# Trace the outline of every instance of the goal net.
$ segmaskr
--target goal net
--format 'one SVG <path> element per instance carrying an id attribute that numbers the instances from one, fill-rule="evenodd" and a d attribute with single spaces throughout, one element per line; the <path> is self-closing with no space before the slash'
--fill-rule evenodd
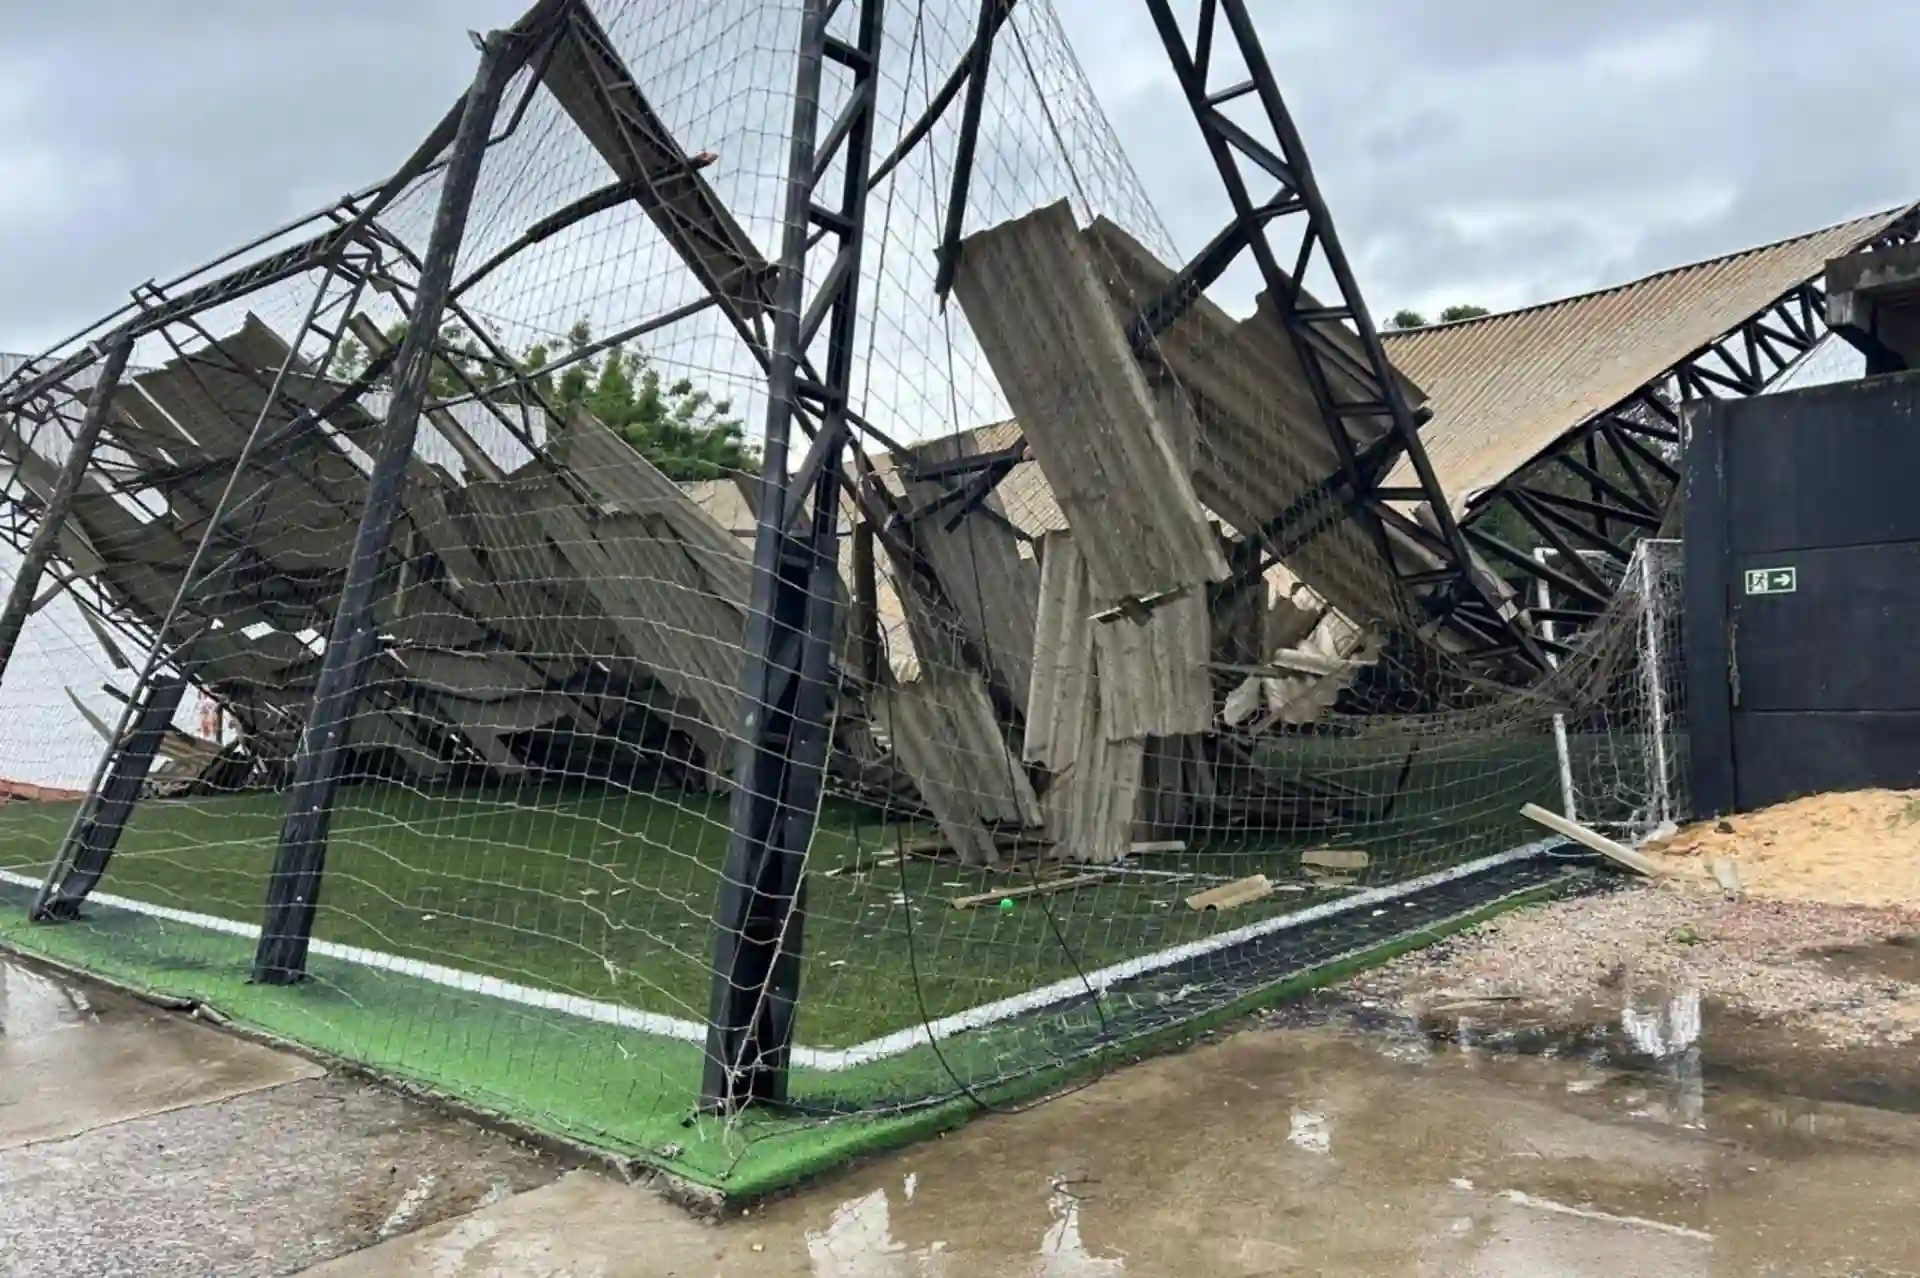
<path id="1" fill-rule="evenodd" d="M 814 556 L 771 565 L 807 589 L 819 647 L 796 647 L 792 753 L 818 752 L 819 783 L 777 817 L 811 830 L 773 942 L 794 980 L 758 991 L 794 1018 L 789 1104 L 807 1122 L 903 1112 L 996 1089 L 1227 1010 L 1255 992 L 1558 877 L 1518 809 L 1532 801 L 1634 834 L 1684 810 L 1675 545 L 1643 542 L 1611 610 L 1568 637 L 1558 667 L 1524 688 L 1488 679 L 1419 571 L 1427 542 L 1349 519 L 1334 485 L 1344 462 L 1263 293 L 1202 298 L 1144 343 L 1128 327 L 1185 261 L 1124 158 L 1048 3 L 1024 2 L 999 18 L 969 182 L 955 183 L 965 97 L 951 89 L 981 24 L 979 4 L 932 0 L 891 5 L 865 82 L 855 4 L 842 5 L 818 84 L 820 191 L 842 191 L 849 164 L 871 175 L 861 224 L 806 211 L 805 290 L 779 288 L 806 6 L 795 0 L 549 5 L 494 114 L 442 311 L 417 333 L 453 146 L 441 136 L 403 176 L 163 290 L 0 384 L 11 545 L 24 550 L 90 405 L 103 342 L 141 325 L 24 640 L 5 674 L 9 776 L 75 792 L 0 807 L 9 921 L 38 900 L 65 922 L 5 936 L 537 1124 L 715 1178 L 729 1165 L 687 1152 L 715 995 L 716 935 L 737 811 L 770 707 L 741 704 L 770 566 L 757 558 L 770 453 L 796 478 L 788 515 Z M 313 938 L 297 985 L 252 982 L 263 923 L 307 910 Z M 381 456 L 400 439 L 390 524 L 367 540 Z M 320 811 L 292 801 L 322 751 L 340 782 Z M 871 135 L 832 128 L 853 93 L 872 93 Z M 358 626 L 338 622 L 361 558 L 371 606 Z M 845 305 L 796 313 L 840 272 L 857 283 Z M 782 334 L 806 340 L 791 385 L 772 386 Z M 791 442 L 766 436 L 773 397 L 791 397 Z M 845 447 L 808 472 L 812 439 L 837 429 Z M 730 1150 L 764 1132 L 750 1116 L 715 1137 Z M 318 864 L 287 849 L 319 829 Z M 322 695 L 336 666 L 352 695 Z"/>

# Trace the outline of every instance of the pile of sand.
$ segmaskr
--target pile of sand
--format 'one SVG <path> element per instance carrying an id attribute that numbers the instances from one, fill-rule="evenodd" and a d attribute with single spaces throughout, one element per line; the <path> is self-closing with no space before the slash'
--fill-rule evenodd
<path id="1" fill-rule="evenodd" d="M 1680 884 L 1718 889 L 1711 867 L 1713 857 L 1733 857 L 1744 894 L 1839 905 L 1920 906 L 1920 793 L 1877 790 L 1813 796 L 1754 812 L 1688 826 L 1669 839 L 1652 841 L 1640 849 L 1660 863 Z"/>

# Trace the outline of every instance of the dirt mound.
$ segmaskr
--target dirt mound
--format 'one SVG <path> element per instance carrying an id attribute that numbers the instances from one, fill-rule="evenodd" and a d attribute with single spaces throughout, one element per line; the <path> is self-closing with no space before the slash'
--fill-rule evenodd
<path id="1" fill-rule="evenodd" d="M 1744 893 L 1756 896 L 1844 905 L 1920 906 L 1920 791 L 1872 790 L 1812 796 L 1758 811 L 1688 826 L 1669 839 L 1652 841 L 1641 849 L 1673 874 L 1679 883 L 1718 890 L 1711 868 L 1714 857 L 1733 857 Z"/>

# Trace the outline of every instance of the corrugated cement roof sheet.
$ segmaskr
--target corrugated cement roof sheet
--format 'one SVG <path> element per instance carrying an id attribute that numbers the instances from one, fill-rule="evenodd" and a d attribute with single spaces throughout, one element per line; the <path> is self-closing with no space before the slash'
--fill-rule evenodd
<path id="1" fill-rule="evenodd" d="M 1788 240 L 1657 273 L 1627 284 L 1506 313 L 1385 336 L 1389 355 L 1397 366 L 1425 389 L 1436 415 L 1420 434 L 1445 490 L 1457 507 L 1473 494 L 1505 479 L 1597 413 L 1606 410 L 1803 281 L 1820 276 L 1828 259 L 1859 249 L 1906 211 L 1897 209 L 1846 222 Z"/>

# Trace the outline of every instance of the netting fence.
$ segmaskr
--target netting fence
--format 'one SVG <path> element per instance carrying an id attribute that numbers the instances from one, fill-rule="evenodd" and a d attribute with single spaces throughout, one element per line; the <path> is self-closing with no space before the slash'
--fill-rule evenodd
<path id="1" fill-rule="evenodd" d="M 1215 1013 L 1283 979 L 1556 877 L 1518 808 L 1531 800 L 1632 835 L 1685 812 L 1676 544 L 1642 542 L 1608 613 L 1584 623 L 1553 671 L 1522 687 L 1477 674 L 1392 571 L 1411 550 L 1331 517 L 1284 549 L 1254 531 L 1306 503 L 1341 460 L 1261 302 L 1238 317 L 1203 298 L 1136 355 L 1124 328 L 1181 261 L 1116 143 L 1049 5 L 1027 2 L 1001 17 L 969 182 L 956 188 L 958 107 L 915 136 L 973 46 L 981 8 L 951 0 L 891 5 L 870 63 L 843 19 L 817 89 L 825 106 L 871 91 L 871 137 L 820 148 L 827 188 L 867 149 L 874 183 L 858 227 L 807 212 L 807 283 L 853 271 L 849 329 L 774 387 L 780 329 L 830 334 L 834 313 L 796 314 L 776 264 L 789 235 L 795 64 L 810 6 L 761 0 L 628 4 L 540 5 L 494 111 L 440 315 L 421 333 L 459 140 L 443 129 L 411 172 L 248 251 L 243 289 L 227 264 L 136 298 L 142 328 L 111 395 L 94 393 L 125 316 L 41 358 L 3 386 L 10 543 L 23 550 L 96 399 L 103 427 L 3 686 L 9 768 L 55 792 L 0 809 L 0 869 L 8 886 L 9 939 L 114 977 L 195 996 L 248 1023 L 534 1122 L 716 1178 L 766 1136 L 973 1098 Z M 786 1110 L 696 1116 L 730 940 L 716 942 L 733 859 L 766 705 L 743 717 L 771 575 L 754 560 L 770 464 L 807 478 L 787 515 L 831 555 L 772 565 L 827 622 L 787 671 L 822 714 L 793 728 L 791 754 L 818 754 L 815 796 L 775 815 L 810 831 L 770 939 L 783 971 L 747 993 L 794 1016 Z M 365 539 L 383 453 L 399 448 L 386 537 Z M 849 443 L 811 475 L 802 456 L 840 412 Z M 763 424 L 784 394 L 797 432 L 790 456 Z M 939 252 L 956 189 L 965 192 L 957 262 Z M 426 398 L 412 438 L 392 435 L 412 390 Z"/>

